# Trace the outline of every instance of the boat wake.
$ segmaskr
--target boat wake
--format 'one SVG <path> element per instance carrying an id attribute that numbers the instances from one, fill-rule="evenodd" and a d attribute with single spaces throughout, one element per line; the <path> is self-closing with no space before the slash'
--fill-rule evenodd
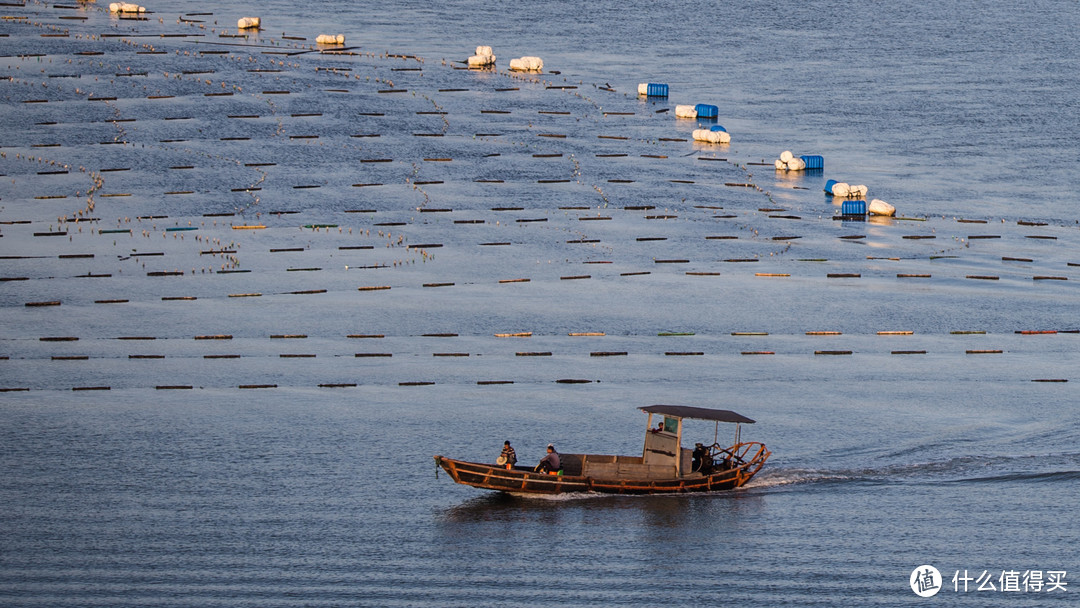
<path id="1" fill-rule="evenodd" d="M 879 467 L 837 468 L 767 467 L 745 486 L 746 489 L 756 489 L 803 485 L 845 484 L 950 483 L 1045 483 L 1074 482 L 1080 479 L 1080 453 L 1007 456 L 961 456 L 939 460 L 892 464 Z"/>
<path id="2" fill-rule="evenodd" d="M 852 474 L 839 471 L 787 468 L 789 469 L 768 469 L 760 473 L 744 486 L 745 489 L 768 488 L 800 484 L 816 484 L 855 481 L 859 479 Z"/>
<path id="3" fill-rule="evenodd" d="M 1014 482 L 1054 482 L 1069 481 L 1074 482 L 1080 479 L 1080 470 L 1069 470 L 1067 471 L 1056 471 L 1032 473 L 1016 473 L 981 477 L 977 477 L 955 480 L 954 483 L 985 483 Z"/>

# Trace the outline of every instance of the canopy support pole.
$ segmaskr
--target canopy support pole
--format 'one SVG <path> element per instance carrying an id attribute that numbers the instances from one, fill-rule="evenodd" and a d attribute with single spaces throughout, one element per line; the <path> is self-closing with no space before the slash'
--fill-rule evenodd
<path id="1" fill-rule="evenodd" d="M 652 429 L 652 423 L 651 423 L 653 415 L 650 411 L 648 414 L 646 433 L 646 440 L 643 445 L 643 450 L 642 454 L 643 462 L 647 453 L 648 439 L 648 435 Z"/>

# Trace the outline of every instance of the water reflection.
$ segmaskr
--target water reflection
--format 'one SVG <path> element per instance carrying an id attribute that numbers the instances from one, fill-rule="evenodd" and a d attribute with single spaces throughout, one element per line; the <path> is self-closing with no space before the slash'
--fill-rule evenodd
<path id="1" fill-rule="evenodd" d="M 543 497 L 523 497 L 500 493 L 488 493 L 444 510 L 436 517 L 441 528 L 450 529 L 461 524 L 531 522 L 538 522 L 556 525 L 572 520 L 586 520 L 601 516 L 632 517 L 645 528 L 679 529 L 698 520 L 702 522 L 735 521 L 742 517 L 758 515 L 765 507 L 765 496 L 760 492 L 737 491 L 711 494 L 668 496 L 614 496 L 602 495 Z"/>

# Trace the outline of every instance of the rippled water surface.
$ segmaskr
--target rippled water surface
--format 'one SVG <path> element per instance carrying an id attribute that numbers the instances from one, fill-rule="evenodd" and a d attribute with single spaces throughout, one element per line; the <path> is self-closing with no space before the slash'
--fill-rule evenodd
<path id="1" fill-rule="evenodd" d="M 284 2 L 150 5 L 143 19 L 108 16 L 105 5 L 28 3 L 0 6 L 0 390 L 0 602 L 9 606 L 443 606 L 866 605 L 1069 605 L 1074 589 L 1034 588 L 1031 575 L 1075 571 L 1080 470 L 1078 421 L 1077 186 L 1077 13 L 1073 4 L 1043 0 L 1006 6 L 971 3 L 740 3 L 693 8 L 674 3 Z M 742 491 L 700 496 L 520 498 L 460 487 L 435 471 L 432 454 L 487 462 L 509 438 L 526 464 L 550 441 L 566 452 L 636 453 L 646 420 L 637 407 L 657 403 L 723 407 L 758 420 L 741 432 L 774 452 L 764 470 Z M 828 178 L 861 185 L 898 208 L 897 218 L 839 221 L 840 202 L 821 193 Z M 732 144 L 695 144 L 690 132 L 716 123 L 675 119 L 675 104 L 715 104 Z M 777 173 L 771 163 L 784 150 L 825 156 L 824 172 Z M 913 595 L 907 577 L 924 563 L 941 570 L 944 589 L 931 601 Z M 481 43 L 495 47 L 496 70 L 466 70 L 461 62 Z M 542 56 L 542 74 L 508 74 L 509 58 Z M 991 577 L 996 591 L 954 588 L 953 574 Z M 312 44 L 317 34 L 341 32 L 348 43 L 333 53 Z M 638 98 L 639 82 L 669 83 L 669 99 Z M 238 17 L 258 14 L 264 29 L 241 37 L 233 27 Z M 1012 570 L 1028 577 L 1018 591 L 1003 591 L 1000 577 Z M 691 441 L 713 439 L 712 425 L 690 422 Z"/>

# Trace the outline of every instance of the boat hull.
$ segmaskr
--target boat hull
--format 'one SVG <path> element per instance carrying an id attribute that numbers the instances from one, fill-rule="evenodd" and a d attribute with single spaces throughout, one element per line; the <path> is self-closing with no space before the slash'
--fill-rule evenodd
<path id="1" fill-rule="evenodd" d="M 550 495 L 580 493 L 629 494 L 669 494 L 722 491 L 735 489 L 744 485 L 760 470 L 770 453 L 762 444 L 742 444 L 756 449 L 746 451 L 754 455 L 739 466 L 707 475 L 696 474 L 682 477 L 638 479 L 630 478 L 603 478 L 580 475 L 553 475 L 520 468 L 508 469 L 497 465 L 464 461 L 438 456 L 434 457 L 437 465 L 447 472 L 455 482 L 479 488 L 515 494 L 533 494 Z"/>

